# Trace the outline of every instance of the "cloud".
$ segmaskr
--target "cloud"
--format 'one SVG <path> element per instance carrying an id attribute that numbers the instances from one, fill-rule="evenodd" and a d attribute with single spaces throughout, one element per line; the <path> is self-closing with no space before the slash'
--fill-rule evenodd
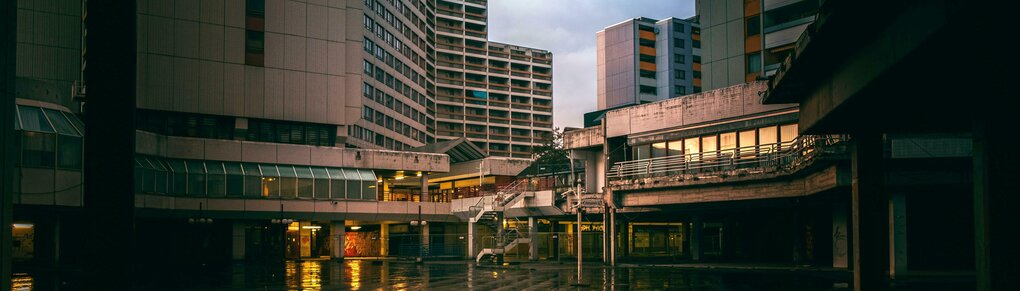
<path id="1" fill-rule="evenodd" d="M 686 18 L 694 15 L 694 0 L 653 0 L 490 0 L 488 12 L 489 18 L 489 39 L 494 41 L 548 50 L 553 53 L 554 111 L 554 125 L 558 127 L 582 127 L 584 113 L 594 111 L 596 107 L 596 60 L 595 33 L 605 27 L 631 18 L 644 17 L 659 19 L 670 17 Z"/>

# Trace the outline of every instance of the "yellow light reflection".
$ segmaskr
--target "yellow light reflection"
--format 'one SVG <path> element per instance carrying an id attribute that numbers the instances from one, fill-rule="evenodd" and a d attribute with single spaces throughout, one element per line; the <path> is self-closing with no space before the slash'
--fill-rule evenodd
<path id="1" fill-rule="evenodd" d="M 350 279 L 351 278 L 350 286 L 352 290 L 359 290 L 361 286 L 360 282 L 361 274 L 361 260 L 351 260 L 349 268 L 351 273 Z"/>
<path id="2" fill-rule="evenodd" d="M 11 282 L 13 291 L 26 291 L 33 290 L 34 284 L 33 277 L 23 273 L 16 273 L 12 278 Z"/>
<path id="3" fill-rule="evenodd" d="M 303 261 L 301 267 L 301 286 L 303 290 L 320 290 L 322 286 L 321 285 L 321 261 Z"/>

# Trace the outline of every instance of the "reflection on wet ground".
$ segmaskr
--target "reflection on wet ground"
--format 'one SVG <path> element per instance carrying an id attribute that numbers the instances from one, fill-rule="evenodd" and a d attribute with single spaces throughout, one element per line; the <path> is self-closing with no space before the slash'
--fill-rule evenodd
<path id="1" fill-rule="evenodd" d="M 294 261 L 273 264 L 255 263 L 237 263 L 220 272 L 178 270 L 178 275 L 162 272 L 157 276 L 140 275 L 134 287 L 145 290 L 375 290 L 379 289 L 487 290 L 559 290 L 572 289 L 595 290 L 836 290 L 847 290 L 848 272 L 772 272 L 697 270 L 655 267 L 624 267 L 610 268 L 599 265 L 586 265 L 582 273 L 582 286 L 576 286 L 576 264 L 532 263 L 502 268 L 492 267 L 479 267 L 470 262 L 431 262 L 421 265 L 405 261 L 349 260 L 340 262 L 328 260 Z M 75 290 L 73 282 L 15 274 L 15 290 L 58 290 L 53 286 L 61 286 L 60 290 Z M 948 290 L 951 285 L 927 284 L 893 290 Z M 963 287 L 973 283 L 960 282 Z M 53 284 L 45 283 L 51 281 L 61 282 Z"/>
<path id="2" fill-rule="evenodd" d="M 283 277 L 277 277 L 269 270 L 260 266 L 236 265 L 229 284 L 222 286 L 205 286 L 197 289 L 320 290 L 430 289 L 443 290 L 531 290 L 576 289 L 576 269 L 571 264 L 540 264 L 510 268 L 477 267 L 468 262 L 435 262 L 423 265 L 393 261 L 348 260 L 343 262 L 323 261 L 287 262 L 284 266 Z M 674 290 L 842 290 L 834 286 L 836 279 L 819 276 L 769 274 L 725 273 L 655 268 L 608 268 L 597 265 L 585 266 L 582 274 L 584 289 L 627 290 L 669 289 Z"/>

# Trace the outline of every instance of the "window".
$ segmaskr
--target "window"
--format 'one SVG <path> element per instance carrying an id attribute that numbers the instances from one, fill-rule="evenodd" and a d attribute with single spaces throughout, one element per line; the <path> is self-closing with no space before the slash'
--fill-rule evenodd
<path id="1" fill-rule="evenodd" d="M 701 57 L 697 55 L 693 55 L 695 56 L 692 56 L 692 59 L 694 63 L 701 63 Z"/>
<path id="2" fill-rule="evenodd" d="M 684 148 L 685 154 L 690 155 L 689 159 L 693 161 L 700 160 L 700 155 L 698 155 L 700 152 L 700 145 L 698 136 L 697 137 L 689 138 L 684 140 Z"/>
<path id="3" fill-rule="evenodd" d="M 269 120 L 255 119 L 249 119 L 249 129 L 247 135 L 247 140 L 252 141 L 297 144 L 323 146 L 332 146 L 335 144 L 336 132 L 336 126 L 332 125 L 297 122 Z"/>
<path id="4" fill-rule="evenodd" d="M 661 157 L 665 157 L 667 154 L 667 146 L 665 142 L 660 142 L 662 143 L 653 143 L 651 146 L 651 157 L 654 158 Z"/>
<path id="5" fill-rule="evenodd" d="M 55 155 L 56 138 L 55 134 L 38 132 L 24 131 L 22 137 L 22 165 L 26 167 L 31 167 L 54 168 L 56 153 Z"/>
<path id="6" fill-rule="evenodd" d="M 368 83 L 364 83 L 363 86 L 363 96 L 370 99 L 373 97 L 374 88 L 370 85 Z"/>
<path id="7" fill-rule="evenodd" d="M 747 72 L 748 74 L 752 73 L 756 73 L 761 71 L 761 55 L 760 53 L 761 52 L 747 55 Z"/>
<path id="8" fill-rule="evenodd" d="M 246 30 L 245 49 L 246 63 L 247 65 L 260 66 L 264 66 L 264 31 Z"/>
<path id="9" fill-rule="evenodd" d="M 679 86 L 675 86 L 675 95 L 685 95 L 686 93 L 686 88 L 685 86 L 681 86 L 677 85 Z"/>
<path id="10" fill-rule="evenodd" d="M 674 46 L 678 48 L 683 48 L 685 47 L 684 40 L 679 38 L 674 38 Z"/>
<path id="11" fill-rule="evenodd" d="M 686 79 L 686 72 L 683 70 L 675 70 L 675 74 L 677 79 L 684 80 Z"/>
<path id="12" fill-rule="evenodd" d="M 647 145 L 642 145 L 634 146 L 633 149 L 633 160 L 637 160 L 646 159 L 650 158 L 650 145 L 645 144 Z"/>
<path id="13" fill-rule="evenodd" d="M 749 17 L 745 19 L 745 28 L 746 36 L 751 36 L 756 35 L 761 33 L 760 15 L 754 15 L 756 16 Z"/>
<path id="14" fill-rule="evenodd" d="M 713 135 L 711 136 L 703 136 L 701 139 L 701 149 L 704 154 L 706 158 L 716 158 L 716 152 L 718 148 L 718 143 L 717 136 Z"/>
<path id="15" fill-rule="evenodd" d="M 264 16 L 265 12 L 265 0 L 246 0 L 246 14 L 250 16 Z"/>
<path id="16" fill-rule="evenodd" d="M 648 78 L 655 79 L 656 75 L 655 71 L 640 70 L 640 76 L 643 78 Z"/>
<path id="17" fill-rule="evenodd" d="M 639 90 L 641 94 L 644 94 L 657 95 L 657 91 L 655 87 L 653 86 L 647 86 L 641 85 Z"/>
<path id="18" fill-rule="evenodd" d="M 374 47 L 375 46 L 374 42 L 367 38 L 365 38 L 363 44 L 364 42 L 364 50 L 369 53 L 373 53 Z"/>
<path id="19" fill-rule="evenodd" d="M 374 65 L 366 60 L 364 61 L 363 62 L 363 67 L 364 73 L 368 74 L 372 74 L 374 71 Z"/>
<path id="20" fill-rule="evenodd" d="M 738 156 L 743 157 L 754 157 L 754 147 L 757 143 L 756 136 L 756 131 L 752 129 L 752 130 L 743 131 L 739 132 L 738 141 L 738 145 L 740 148 L 738 151 Z"/>
<path id="21" fill-rule="evenodd" d="M 778 139 L 778 132 L 776 126 L 770 126 L 768 127 L 763 127 L 758 129 L 758 137 L 759 145 L 763 145 L 762 146 L 759 151 L 766 152 L 773 152 L 776 150 L 775 145 Z"/>
<path id="22" fill-rule="evenodd" d="M 682 141 L 678 140 L 679 141 L 671 141 L 667 143 L 668 149 L 668 155 L 671 156 L 679 156 L 684 154 L 683 152 L 683 148 Z"/>
<path id="23" fill-rule="evenodd" d="M 685 56 L 681 54 L 674 54 L 674 62 L 678 64 L 685 64 Z"/>
<path id="24" fill-rule="evenodd" d="M 783 125 L 780 128 L 780 140 L 785 143 L 790 142 L 797 138 L 798 134 L 798 123 Z"/>
<path id="25" fill-rule="evenodd" d="M 693 71 L 692 74 L 694 78 L 701 78 L 701 71 Z"/>
<path id="26" fill-rule="evenodd" d="M 675 22 L 674 25 L 674 32 L 680 32 L 680 33 L 684 32 L 684 25 L 680 22 Z"/>

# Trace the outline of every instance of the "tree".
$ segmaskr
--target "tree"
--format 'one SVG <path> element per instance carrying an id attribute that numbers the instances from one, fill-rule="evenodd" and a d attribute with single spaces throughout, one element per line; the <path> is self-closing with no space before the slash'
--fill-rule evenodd
<path id="1" fill-rule="evenodd" d="M 566 151 L 563 147 L 563 130 L 557 127 L 553 129 L 553 132 L 551 137 L 545 139 L 542 144 L 533 148 L 533 156 L 536 161 L 532 164 L 545 165 L 568 165 L 569 161 L 568 155 Z"/>

